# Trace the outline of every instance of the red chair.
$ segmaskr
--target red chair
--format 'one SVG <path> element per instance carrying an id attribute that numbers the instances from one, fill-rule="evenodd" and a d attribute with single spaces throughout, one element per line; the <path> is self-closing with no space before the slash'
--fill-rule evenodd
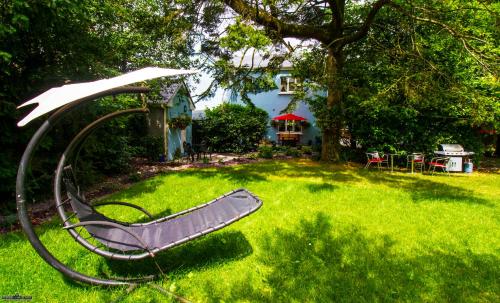
<path id="1" fill-rule="evenodd" d="M 367 163 L 364 168 L 368 168 L 372 163 L 375 164 L 377 164 L 378 169 L 380 170 L 383 163 L 386 163 L 388 166 L 388 161 L 387 156 L 389 155 L 384 155 L 384 157 L 380 157 L 380 154 L 377 152 L 368 152 L 370 153 L 366 153 L 367 157 Z"/>
<path id="2" fill-rule="evenodd" d="M 448 176 L 449 174 L 449 170 L 448 172 L 447 166 L 449 159 L 449 157 L 434 157 L 436 158 L 432 158 L 430 162 L 428 163 L 429 167 L 429 172 L 430 172 L 432 168 L 432 175 L 435 171 L 437 167 L 438 168 L 442 169 L 443 172 L 447 172 Z"/>
<path id="3" fill-rule="evenodd" d="M 412 163 L 415 170 L 420 169 L 422 173 L 425 169 L 425 162 L 424 158 L 425 158 L 423 153 L 412 153 L 412 154 L 407 156 L 407 163 L 406 168 L 408 169 L 409 164 L 411 164 Z"/>

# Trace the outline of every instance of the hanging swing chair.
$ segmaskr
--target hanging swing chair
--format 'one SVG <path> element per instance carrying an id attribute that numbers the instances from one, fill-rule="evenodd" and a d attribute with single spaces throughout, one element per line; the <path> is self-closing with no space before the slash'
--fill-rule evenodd
<path id="1" fill-rule="evenodd" d="M 56 210 L 62 221 L 62 226 L 78 243 L 94 253 L 114 260 L 137 260 L 149 257 L 155 257 L 156 253 L 169 249 L 222 228 L 258 210 L 262 203 L 256 196 L 244 189 L 235 190 L 209 202 L 156 220 L 147 210 L 133 204 L 115 201 L 92 203 L 86 200 L 78 185 L 74 170 L 77 164 L 78 155 L 86 139 L 100 126 L 112 119 L 123 115 L 147 113 L 149 109 L 143 108 L 122 110 L 105 115 L 86 126 L 73 138 L 61 156 L 54 176 L 54 196 Z M 170 77 L 194 73 L 194 71 L 157 68 L 149 67 L 109 79 L 92 82 L 67 85 L 57 88 L 53 88 L 20 106 L 38 103 L 36 108 L 17 124 L 22 126 L 43 115 L 57 109 L 39 128 L 31 139 L 21 159 L 16 182 L 16 199 L 19 221 L 30 242 L 39 255 L 49 264 L 71 279 L 95 285 L 128 285 L 152 278 L 148 277 L 134 279 L 118 278 L 103 279 L 86 275 L 71 269 L 54 257 L 43 244 L 35 233 L 27 212 L 25 186 L 27 173 L 33 153 L 42 139 L 61 118 L 81 105 L 101 97 L 126 93 L 140 94 L 149 92 L 149 88 L 125 86 L 130 84 L 161 77 Z M 118 221 L 108 217 L 98 211 L 101 205 L 113 205 L 133 208 L 144 213 L 151 220 L 146 223 L 133 223 Z"/>

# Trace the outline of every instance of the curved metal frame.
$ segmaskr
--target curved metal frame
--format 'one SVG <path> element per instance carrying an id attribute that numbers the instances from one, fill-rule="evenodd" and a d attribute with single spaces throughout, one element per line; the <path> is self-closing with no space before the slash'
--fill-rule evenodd
<path id="1" fill-rule="evenodd" d="M 55 173 L 54 182 L 54 195 L 57 211 L 63 223 L 64 228 L 71 225 L 69 221 L 70 217 L 66 216 L 63 205 L 61 190 L 61 182 L 64 169 L 66 165 L 66 160 L 71 158 L 72 153 L 78 148 L 83 145 L 83 143 L 90 135 L 96 129 L 105 122 L 119 116 L 134 113 L 143 113 L 149 111 L 143 107 L 138 109 L 130 109 L 114 112 L 97 119 L 81 130 L 71 141 L 61 156 Z M 68 231 L 73 238 L 79 243 L 92 252 L 105 257 L 118 260 L 136 260 L 145 258 L 151 256 L 151 252 L 144 249 L 142 252 L 133 254 L 129 253 L 121 253 L 105 250 L 98 247 L 89 242 L 73 229 L 68 229 Z M 134 224 L 112 220 L 116 223 L 130 226 L 139 225 L 141 224 Z M 143 209 L 137 206 L 141 211 Z"/>
<path id="2" fill-rule="evenodd" d="M 48 118 L 38 129 L 30 140 L 22 156 L 19 166 L 16 182 L 16 203 L 19 221 L 29 241 L 37 253 L 50 265 L 66 276 L 74 280 L 95 285 L 119 286 L 128 285 L 134 285 L 136 281 L 121 281 L 117 279 L 105 279 L 89 276 L 73 270 L 62 263 L 50 253 L 41 241 L 33 229 L 26 205 L 26 191 L 25 186 L 26 182 L 27 170 L 30 165 L 33 154 L 40 142 L 44 137 L 63 116 L 66 113 L 82 104 L 101 97 L 125 93 L 147 93 L 150 89 L 143 87 L 122 87 L 98 93 L 79 100 L 65 106 L 59 109 Z"/>
<path id="3" fill-rule="evenodd" d="M 71 225 L 68 221 L 72 216 L 67 217 L 63 207 L 66 202 L 61 202 L 61 182 L 66 160 L 70 159 L 72 154 L 99 125 L 112 118 L 120 115 L 139 112 L 147 112 L 147 108 L 133 109 L 115 112 L 102 117 L 91 123 L 78 133 L 72 140 L 61 157 L 55 174 L 54 191 L 57 211 L 63 220 L 64 227 L 78 242 L 91 251 L 100 255 L 121 260 L 136 260 L 151 256 L 161 274 L 164 273 L 154 258 L 154 253 L 184 243 L 194 238 L 219 229 L 246 216 L 259 208 L 261 204 L 255 209 L 242 213 L 230 220 L 198 233 L 194 237 L 190 236 L 159 248 L 149 249 L 136 234 L 125 229 L 119 224 L 126 224 L 130 226 L 142 226 L 162 222 L 216 202 L 227 195 L 231 194 L 237 190 L 209 202 L 172 215 L 145 223 L 130 223 L 115 221 L 108 222 L 102 221 L 89 221 L 81 222 Z M 113 277 L 109 279 L 105 279 L 89 276 L 74 270 L 62 263 L 48 251 L 35 232 L 28 214 L 26 204 L 26 194 L 25 187 L 27 171 L 34 153 L 41 140 L 65 114 L 84 103 L 100 97 L 124 93 L 144 93 L 149 92 L 149 88 L 137 87 L 122 87 L 92 95 L 73 102 L 59 109 L 46 120 L 37 130 L 29 142 L 21 158 L 16 181 L 16 199 L 19 221 L 31 244 L 37 253 L 50 265 L 66 276 L 76 281 L 97 285 L 115 286 L 132 285 L 152 279 L 156 276 L 150 276 L 130 279 L 118 277 Z M 131 234 L 145 248 L 136 254 L 120 254 L 116 252 L 102 250 L 88 242 L 75 231 L 75 227 L 83 227 L 90 225 L 104 225 L 119 228 Z M 69 195 L 77 198 L 79 194 L 68 191 Z"/>

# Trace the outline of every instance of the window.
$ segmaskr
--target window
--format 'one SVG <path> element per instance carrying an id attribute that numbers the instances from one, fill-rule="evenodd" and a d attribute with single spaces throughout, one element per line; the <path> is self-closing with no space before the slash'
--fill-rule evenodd
<path id="1" fill-rule="evenodd" d="M 282 76 L 281 79 L 280 89 L 280 93 L 292 93 L 295 91 L 299 84 L 299 80 L 296 78 L 295 78 L 288 76 Z"/>
<path id="2" fill-rule="evenodd" d="M 278 132 L 302 132 L 302 128 L 300 122 L 298 121 L 278 121 Z"/>

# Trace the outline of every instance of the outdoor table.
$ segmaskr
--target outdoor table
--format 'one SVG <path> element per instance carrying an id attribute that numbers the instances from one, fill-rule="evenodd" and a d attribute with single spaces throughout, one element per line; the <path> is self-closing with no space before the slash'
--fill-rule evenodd
<path id="1" fill-rule="evenodd" d="M 394 158 L 395 154 L 397 157 L 397 154 L 390 153 L 389 155 L 391 160 L 391 173 L 393 173 L 393 166 Z"/>
<path id="2" fill-rule="evenodd" d="M 400 154 L 394 153 L 390 153 L 389 156 L 390 156 L 391 166 L 391 173 L 393 173 L 393 172 L 394 156 L 398 156 L 398 157 L 402 155 Z M 413 170 L 413 167 L 412 168 Z"/>

